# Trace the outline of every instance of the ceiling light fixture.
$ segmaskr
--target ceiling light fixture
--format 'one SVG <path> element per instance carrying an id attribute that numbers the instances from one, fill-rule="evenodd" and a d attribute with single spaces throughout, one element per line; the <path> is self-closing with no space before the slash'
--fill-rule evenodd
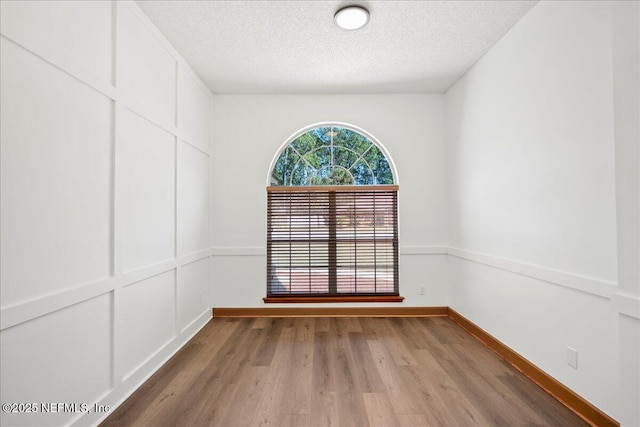
<path id="1" fill-rule="evenodd" d="M 369 22 L 369 12 L 366 8 L 359 6 L 347 6 L 337 11 L 334 17 L 335 23 L 341 28 L 347 30 L 355 30 L 363 27 Z"/>

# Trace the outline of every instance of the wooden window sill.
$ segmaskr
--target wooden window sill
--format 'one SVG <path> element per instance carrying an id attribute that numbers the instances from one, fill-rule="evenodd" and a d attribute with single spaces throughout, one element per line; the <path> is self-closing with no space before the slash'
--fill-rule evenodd
<path id="1" fill-rule="evenodd" d="M 263 300 L 266 303 L 342 303 L 365 302 L 389 302 L 400 303 L 404 300 L 404 296 L 395 296 L 381 295 L 379 296 L 317 296 L 309 297 L 311 296 L 289 297 L 264 297 Z"/>

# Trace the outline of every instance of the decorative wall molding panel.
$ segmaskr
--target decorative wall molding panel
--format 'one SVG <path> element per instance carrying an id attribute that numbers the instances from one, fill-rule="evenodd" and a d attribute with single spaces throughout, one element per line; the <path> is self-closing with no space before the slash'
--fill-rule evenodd
<path id="1" fill-rule="evenodd" d="M 448 253 L 453 256 L 470 261 L 486 265 L 521 275 L 545 281 L 554 284 L 610 299 L 618 286 L 614 283 L 587 277 L 572 273 L 559 271 L 540 266 L 533 265 L 517 261 L 486 254 L 455 248 L 448 248 Z"/>
<path id="2" fill-rule="evenodd" d="M 635 296 L 627 295 L 620 293 L 615 293 L 612 298 L 612 302 L 615 309 L 618 313 L 631 317 L 637 320 L 640 320 L 640 300 Z"/>
<path id="3" fill-rule="evenodd" d="M 7 401 L 80 402 L 117 405 L 188 341 L 211 317 L 211 251 L 209 241 L 209 157 L 211 141 L 211 93 L 133 1 L 84 2 L 1 2 L 2 71 L 2 248 L 1 255 L 2 305 L 0 309 L 2 381 L 2 397 Z M 54 415 L 2 414 L 2 424 L 97 424 L 107 413 L 62 413 Z M 35 356 L 33 346 L 19 345 L 25 336 L 43 346 Z"/>

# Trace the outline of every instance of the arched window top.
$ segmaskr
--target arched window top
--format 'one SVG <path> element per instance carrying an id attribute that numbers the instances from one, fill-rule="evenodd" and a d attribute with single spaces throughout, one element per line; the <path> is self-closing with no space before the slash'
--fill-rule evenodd
<path id="1" fill-rule="evenodd" d="M 350 185 L 379 185 L 394 184 L 394 176 L 391 166 L 384 153 L 373 140 L 357 130 L 342 124 L 327 124 L 314 127 L 300 133 L 291 140 L 280 153 L 271 170 L 270 185 L 275 186 Z"/>

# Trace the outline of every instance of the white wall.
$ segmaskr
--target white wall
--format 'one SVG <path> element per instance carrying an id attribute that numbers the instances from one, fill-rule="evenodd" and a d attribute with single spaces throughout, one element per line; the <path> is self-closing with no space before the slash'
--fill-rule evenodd
<path id="1" fill-rule="evenodd" d="M 211 94 L 133 2 L 105 2 L 1 1 L 1 27 L 1 256 L 1 402 L 53 402 L 115 405 L 135 389 L 210 318 L 209 169 Z M 34 425 L 93 424 L 107 414 L 91 413 L 17 414 L 1 413 L 1 425 Z"/>
<path id="2" fill-rule="evenodd" d="M 616 186 L 618 273 L 618 288 L 613 297 L 614 310 L 618 313 L 618 328 L 619 343 L 618 347 L 620 388 L 619 393 L 620 419 L 623 425 L 635 426 L 640 425 L 640 345 L 640 80 L 640 2 L 617 2 L 612 6 L 613 18 L 613 62 L 614 126 L 616 162 Z"/>
<path id="3" fill-rule="evenodd" d="M 628 309 L 624 323 L 618 327 L 618 304 L 614 304 L 618 283 L 621 233 L 617 228 L 616 191 L 623 184 L 618 180 L 637 176 L 637 159 L 634 174 L 618 175 L 616 160 L 617 137 L 614 85 L 617 65 L 613 63 L 614 27 L 613 2 L 540 2 L 446 94 L 447 146 L 447 182 L 450 218 L 450 306 L 625 425 L 637 425 L 638 390 L 630 384 L 622 391 L 619 375 L 637 375 L 638 361 L 620 353 L 637 339 L 638 313 Z M 567 366 L 566 346 L 578 349 L 578 370 Z M 634 78 L 637 109 L 637 73 L 623 83 L 629 91 Z M 629 227 L 637 233 L 637 212 Z M 637 304 L 637 293 L 626 301 Z"/>
<path id="4" fill-rule="evenodd" d="M 282 144 L 295 132 L 311 124 L 328 121 L 346 122 L 370 132 L 386 147 L 397 167 L 399 183 L 400 293 L 406 298 L 404 304 L 412 306 L 446 305 L 446 220 L 444 186 L 444 146 L 443 95 L 301 95 L 291 96 L 215 95 L 213 106 L 213 124 L 216 155 L 212 157 L 212 190 L 215 195 L 216 203 L 212 210 L 212 233 L 215 273 L 213 288 L 216 296 L 215 307 L 250 307 L 263 306 L 262 298 L 266 295 L 266 188 L 270 163 Z M 425 295 L 418 294 L 420 285 L 427 287 Z"/>

